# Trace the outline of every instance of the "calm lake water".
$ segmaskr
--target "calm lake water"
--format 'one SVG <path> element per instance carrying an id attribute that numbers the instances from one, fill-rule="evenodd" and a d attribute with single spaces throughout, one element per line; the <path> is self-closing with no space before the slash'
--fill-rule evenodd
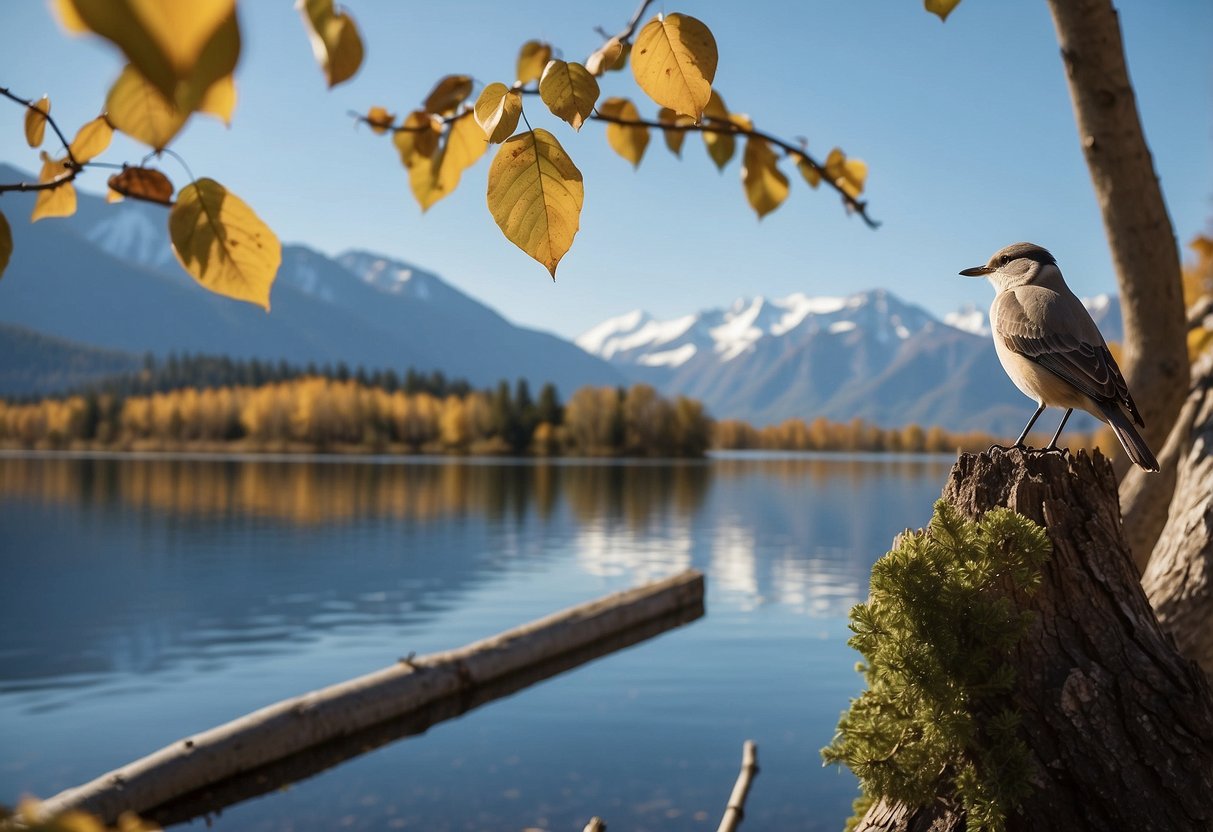
<path id="1" fill-rule="evenodd" d="M 745 829 L 839 830 L 856 791 L 850 773 L 821 766 L 818 752 L 830 739 L 839 714 L 862 686 L 847 641 L 846 610 L 866 594 L 869 569 L 900 529 L 925 523 L 946 476 L 949 460 L 759 456 L 688 463 L 125 459 L 0 458 L 0 565 L 4 590 L 0 621 L 0 803 L 12 804 L 24 793 L 48 796 L 170 743 L 278 700 L 387 666 L 403 655 L 452 648 L 611 591 L 694 567 L 707 573 L 707 614 L 699 620 L 346 762 L 292 786 L 227 808 L 213 821 L 219 830 L 418 829 L 580 829 L 592 814 L 603 816 L 612 831 L 715 829 L 738 770 L 743 740 L 757 741 L 761 768 L 748 801 Z"/>

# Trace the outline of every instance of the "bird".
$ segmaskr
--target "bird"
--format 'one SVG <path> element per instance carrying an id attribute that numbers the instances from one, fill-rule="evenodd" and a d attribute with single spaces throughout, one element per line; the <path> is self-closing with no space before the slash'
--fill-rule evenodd
<path id="1" fill-rule="evenodd" d="M 1082 409 L 1109 425 L 1131 461 L 1144 470 L 1157 473 L 1159 465 L 1152 451 L 1133 425 L 1144 428 L 1144 423 L 1115 359 L 1087 309 L 1067 285 L 1052 253 L 1037 244 L 1022 242 L 1003 247 L 991 257 L 986 265 L 964 269 L 958 274 L 968 277 L 988 277 L 996 292 L 989 316 L 996 354 L 1008 376 L 1020 391 L 1039 404 L 1013 447 L 1024 448 L 1025 437 L 1047 406 L 1066 408 L 1066 412 L 1046 451 L 1056 450 L 1059 437 L 1074 409 Z"/>

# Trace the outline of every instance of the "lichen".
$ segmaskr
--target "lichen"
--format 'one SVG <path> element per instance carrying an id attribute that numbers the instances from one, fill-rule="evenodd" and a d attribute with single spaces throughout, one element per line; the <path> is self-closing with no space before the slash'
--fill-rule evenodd
<path id="1" fill-rule="evenodd" d="M 1045 531 L 1027 518 L 1005 509 L 993 509 L 978 522 L 967 520 L 951 505 L 940 499 L 927 530 L 907 535 L 872 567 L 870 600 L 851 609 L 852 646 L 864 657 L 858 667 L 868 686 L 841 717 L 833 742 L 821 751 L 825 762 L 845 764 L 859 777 L 862 795 L 848 829 L 872 801 L 882 798 L 922 807 L 947 794 L 963 807 L 969 832 L 1002 832 L 1008 812 L 1017 807 L 1030 790 L 1028 750 L 1020 735 L 1020 715 L 1004 702 L 1016 678 L 1007 656 L 1032 623 L 1032 613 L 1016 608 L 1011 593 L 1030 593 L 1040 584 L 1040 568 L 1052 550 Z"/>

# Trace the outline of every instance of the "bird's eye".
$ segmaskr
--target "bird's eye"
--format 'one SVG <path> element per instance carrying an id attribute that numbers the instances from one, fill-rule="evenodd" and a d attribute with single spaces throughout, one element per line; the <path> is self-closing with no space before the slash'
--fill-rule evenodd
<path id="1" fill-rule="evenodd" d="M 1007 265 L 1010 261 L 1009 255 L 1003 254 L 999 259 L 999 265 L 1003 266 Z"/>

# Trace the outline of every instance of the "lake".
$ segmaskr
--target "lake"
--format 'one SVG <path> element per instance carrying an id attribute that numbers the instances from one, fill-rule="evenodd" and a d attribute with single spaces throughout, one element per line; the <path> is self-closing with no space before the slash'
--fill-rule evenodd
<path id="1" fill-rule="evenodd" d="M 0 622 L 0 803 L 13 804 L 25 792 L 46 797 L 170 743 L 281 699 L 384 667 L 404 655 L 450 649 L 615 590 L 694 567 L 708 576 L 704 618 L 382 747 L 283 789 L 228 807 L 212 820 L 219 830 L 421 829 L 580 829 L 592 814 L 602 816 L 612 831 L 715 829 L 737 774 L 744 739 L 756 740 L 761 768 L 749 798 L 744 829 L 840 830 L 857 790 L 852 775 L 819 762 L 841 712 L 862 687 L 847 640 L 847 609 L 866 595 L 869 569 L 901 529 L 925 524 L 949 470 L 950 459 L 740 454 L 693 462 L 561 461 L 0 457 L 0 558 L 5 590 Z"/>

